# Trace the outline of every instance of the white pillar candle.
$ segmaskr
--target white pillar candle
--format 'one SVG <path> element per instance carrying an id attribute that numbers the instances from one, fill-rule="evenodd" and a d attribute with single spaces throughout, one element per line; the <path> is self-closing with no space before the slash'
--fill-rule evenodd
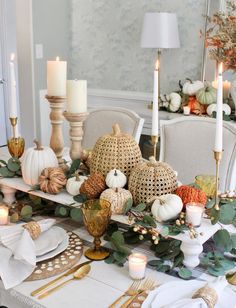
<path id="1" fill-rule="evenodd" d="M 190 115 L 190 107 L 189 106 L 185 106 L 184 105 L 183 110 L 184 115 Z"/>
<path id="2" fill-rule="evenodd" d="M 192 224 L 193 227 L 198 227 L 201 225 L 202 217 L 204 211 L 204 207 L 202 204 L 192 203 L 188 203 L 186 206 L 186 222 L 190 224 Z"/>
<path id="3" fill-rule="evenodd" d="M 138 253 L 134 253 L 129 256 L 129 274 L 132 279 L 143 279 L 145 276 L 146 266 L 147 262 L 147 258 L 144 254 Z"/>
<path id="4" fill-rule="evenodd" d="M 0 225 L 4 225 L 8 224 L 8 215 L 9 211 L 8 207 L 4 205 L 0 205 Z"/>
<path id="5" fill-rule="evenodd" d="M 158 100 L 159 96 L 158 89 L 159 68 L 159 63 L 157 59 L 154 72 L 154 79 L 153 96 L 153 102 L 152 119 L 152 136 L 158 136 L 158 131 L 159 133 L 158 126 Z"/>
<path id="6" fill-rule="evenodd" d="M 17 116 L 17 104 L 16 87 L 16 83 L 15 70 L 15 66 L 14 62 L 15 56 L 14 54 L 11 54 L 11 59 L 9 65 L 10 63 L 10 91 L 11 95 L 10 100 L 10 108 L 9 117 L 12 118 L 16 118 Z"/>
<path id="7" fill-rule="evenodd" d="M 222 112 L 223 104 L 223 82 L 222 78 L 223 64 L 221 63 L 219 64 L 218 77 L 217 97 L 217 104 L 216 113 L 217 111 L 216 120 L 216 124 L 215 143 L 214 149 L 216 152 L 220 152 L 222 151 L 223 133 L 223 116 Z"/>
<path id="8" fill-rule="evenodd" d="M 66 96 L 66 89 L 67 69 L 67 62 L 65 61 L 60 61 L 58 56 L 55 61 L 47 61 L 47 95 L 52 96 Z"/>
<path id="9" fill-rule="evenodd" d="M 85 80 L 67 80 L 67 112 L 74 113 L 83 113 L 87 112 L 87 81 Z"/>

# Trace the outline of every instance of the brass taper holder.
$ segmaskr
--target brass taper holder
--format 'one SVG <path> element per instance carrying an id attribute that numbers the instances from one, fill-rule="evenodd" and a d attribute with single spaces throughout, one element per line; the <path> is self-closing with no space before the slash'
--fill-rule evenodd
<path id="1" fill-rule="evenodd" d="M 158 139 L 158 135 L 153 135 L 151 136 L 151 140 L 153 147 L 153 155 L 156 160 L 157 158 L 157 149 Z"/>
<path id="2" fill-rule="evenodd" d="M 13 131 L 13 137 L 7 140 L 8 150 L 10 154 L 13 158 L 17 159 L 21 157 L 24 151 L 25 142 L 23 138 L 21 137 L 17 137 L 16 135 L 17 117 L 9 117 L 10 121 Z"/>
<path id="3" fill-rule="evenodd" d="M 219 170 L 220 162 L 222 158 L 222 151 L 214 151 L 214 158 L 216 162 L 216 180 L 215 197 L 215 201 L 214 208 L 217 210 L 219 210 L 219 202 L 218 197 L 219 181 Z"/>

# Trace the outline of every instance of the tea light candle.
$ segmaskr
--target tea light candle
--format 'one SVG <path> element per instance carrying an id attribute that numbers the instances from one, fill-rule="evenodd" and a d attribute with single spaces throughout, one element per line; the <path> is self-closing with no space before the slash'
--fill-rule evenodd
<path id="1" fill-rule="evenodd" d="M 192 224 L 193 227 L 199 227 L 201 224 L 202 216 L 204 211 L 204 207 L 202 204 L 196 203 L 188 203 L 186 206 L 186 222 Z"/>
<path id="2" fill-rule="evenodd" d="M 139 253 L 134 253 L 129 256 L 129 274 L 132 279 L 142 279 L 145 277 L 145 273 L 147 261 L 147 257 L 143 254 Z"/>
<path id="3" fill-rule="evenodd" d="M 184 105 L 183 110 L 184 115 L 190 115 L 190 107 L 189 106 L 185 106 Z"/>
<path id="4" fill-rule="evenodd" d="M 8 215 L 9 211 L 8 207 L 4 205 L 0 205 L 0 225 L 4 225 L 8 224 Z"/>

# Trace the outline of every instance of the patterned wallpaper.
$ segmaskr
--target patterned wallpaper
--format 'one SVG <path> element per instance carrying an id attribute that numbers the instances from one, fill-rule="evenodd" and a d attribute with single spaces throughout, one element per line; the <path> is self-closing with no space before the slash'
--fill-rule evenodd
<path id="1" fill-rule="evenodd" d="M 161 63 L 161 83 L 162 93 L 167 93 L 178 88 L 178 80 L 187 78 L 200 79 L 203 40 L 199 38 L 199 32 L 204 26 L 204 22 L 205 0 L 84 0 L 72 0 L 71 5 L 71 37 L 70 74 L 71 78 L 88 79 L 88 87 L 93 88 L 148 92 L 152 92 L 153 82 L 153 71 L 156 55 L 156 50 L 150 49 L 142 49 L 140 46 L 140 39 L 143 16 L 145 12 L 158 11 L 176 12 L 178 17 L 181 46 L 181 49 L 165 50 L 163 51 Z"/>

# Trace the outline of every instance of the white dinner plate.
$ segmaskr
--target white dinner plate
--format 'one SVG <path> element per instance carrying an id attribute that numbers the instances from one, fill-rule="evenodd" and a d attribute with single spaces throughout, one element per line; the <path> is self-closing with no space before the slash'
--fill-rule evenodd
<path id="1" fill-rule="evenodd" d="M 36 257 L 36 262 L 40 262 L 46 260 L 47 260 L 54 257 L 62 252 L 68 247 L 69 243 L 69 237 L 65 230 L 63 241 L 62 239 L 62 241 L 57 247 L 56 249 L 52 250 L 49 252 L 43 255 L 39 256 Z"/>
<path id="2" fill-rule="evenodd" d="M 191 298 L 194 292 L 208 283 L 204 281 L 191 280 L 186 282 L 184 281 L 172 281 L 164 284 L 153 291 L 151 291 L 147 298 L 144 302 L 142 306 L 144 308 L 160 308 L 166 305 L 170 305 L 175 303 L 179 300 L 185 298 Z M 233 308 L 236 301 L 236 294 L 230 288 L 226 287 L 221 294 L 215 307 L 218 308 Z"/>
<path id="3" fill-rule="evenodd" d="M 35 246 L 36 256 L 38 257 L 48 253 L 51 251 L 55 250 L 58 246 L 64 239 L 66 235 L 67 234 L 65 230 L 59 227 L 55 226 L 53 226 L 48 230 L 42 233 L 35 241 Z"/>

